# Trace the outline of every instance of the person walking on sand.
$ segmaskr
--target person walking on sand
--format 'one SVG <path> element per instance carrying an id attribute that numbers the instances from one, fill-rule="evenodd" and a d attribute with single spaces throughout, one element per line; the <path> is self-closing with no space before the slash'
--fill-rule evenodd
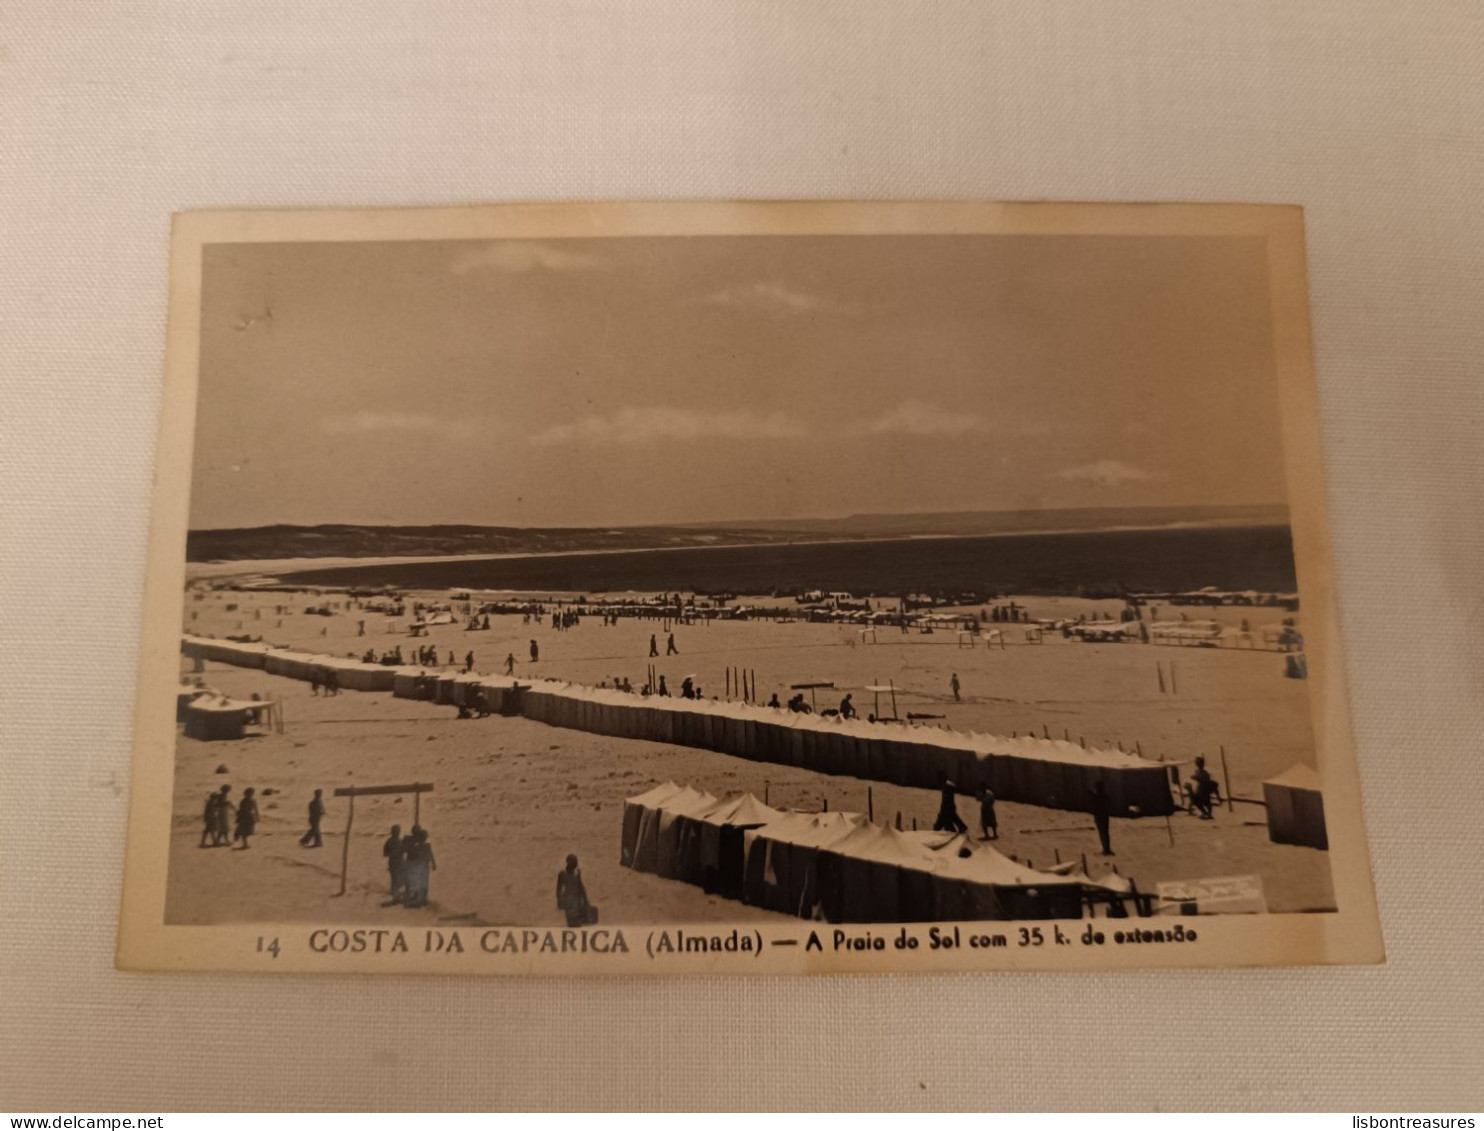
<path id="1" fill-rule="evenodd" d="M 308 805 L 308 814 L 309 828 L 299 842 L 302 847 L 315 848 L 322 847 L 321 823 L 325 813 L 325 806 L 322 800 L 322 789 L 316 788 L 313 797 Z"/>
<path id="2" fill-rule="evenodd" d="M 436 861 L 426 830 L 419 826 L 413 826 L 406 850 L 407 897 L 404 905 L 410 908 L 419 908 L 427 905 L 430 882 L 430 872 L 437 869 Z"/>
<path id="3" fill-rule="evenodd" d="M 471 649 L 466 655 L 464 671 L 467 672 L 472 671 L 474 660 L 474 655 Z"/>
<path id="4" fill-rule="evenodd" d="M 957 672 L 952 674 L 950 685 L 954 701 L 961 702 L 961 686 Z"/>
<path id="5" fill-rule="evenodd" d="M 255 832 L 259 814 L 253 787 L 247 787 L 244 791 L 242 799 L 236 810 L 235 839 L 240 842 L 240 850 L 247 850 L 250 846 L 250 838 Z"/>
<path id="6" fill-rule="evenodd" d="M 658 657 L 659 654 L 656 635 L 652 633 L 649 648 L 649 657 Z"/>
<path id="7" fill-rule="evenodd" d="M 1101 845 L 1102 855 L 1109 856 L 1113 855 L 1110 838 L 1110 823 L 1111 801 L 1104 782 L 1100 780 L 1094 782 L 1091 792 L 1090 811 L 1093 817 Z"/>
<path id="8" fill-rule="evenodd" d="M 312 696 L 318 696 L 320 687 L 320 678 L 318 668 L 311 668 L 309 682 Z"/>
<path id="9" fill-rule="evenodd" d="M 219 843 L 216 838 L 219 806 L 224 799 L 223 793 L 214 790 L 209 794 L 205 803 L 203 815 L 203 828 L 200 844 L 197 846 L 202 848 L 215 846 Z"/>
<path id="10" fill-rule="evenodd" d="M 539 647 L 536 640 L 531 639 L 529 649 L 530 661 L 535 664 L 539 659 Z"/>
<path id="11" fill-rule="evenodd" d="M 987 786 L 983 786 L 980 792 L 980 810 L 981 840 L 998 839 L 997 816 L 995 806 L 996 798 L 994 792 Z"/>
<path id="12" fill-rule="evenodd" d="M 948 831 L 960 834 L 968 833 L 967 826 L 958 814 L 955 783 L 951 780 L 945 780 L 941 789 L 940 809 L 934 824 L 934 831 Z"/>
<path id="13" fill-rule="evenodd" d="M 839 714 L 842 720 L 847 720 L 855 718 L 857 714 L 856 710 L 853 705 L 853 694 L 847 693 L 841 701 L 839 708 Z"/>
<path id="14" fill-rule="evenodd" d="M 392 825 L 389 836 L 383 845 L 383 855 L 386 860 L 388 869 L 389 897 L 384 906 L 400 903 L 405 900 L 406 876 L 406 842 L 401 835 L 401 826 Z"/>
<path id="15" fill-rule="evenodd" d="M 668 634 L 666 656 L 678 654 L 678 650 L 673 632 Z"/>
<path id="16" fill-rule="evenodd" d="M 578 856 L 570 853 L 566 858 L 566 868 L 558 874 L 556 890 L 557 907 L 565 913 L 567 926 L 571 928 L 584 927 L 595 921 L 596 916 L 591 914 L 590 905 L 578 864 Z"/>
<path id="17" fill-rule="evenodd" d="M 507 655 L 505 663 L 505 674 L 508 676 L 513 676 L 513 674 L 515 663 L 513 652 L 512 652 Z"/>
<path id="18" fill-rule="evenodd" d="M 214 846 L 228 846 L 231 842 L 231 822 L 236 810 L 228 796 L 231 789 L 230 785 L 223 785 L 219 792 L 215 813 Z"/>

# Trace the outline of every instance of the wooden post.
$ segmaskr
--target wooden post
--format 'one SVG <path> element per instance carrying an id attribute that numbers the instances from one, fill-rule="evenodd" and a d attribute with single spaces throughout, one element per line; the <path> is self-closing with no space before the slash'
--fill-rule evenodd
<path id="1" fill-rule="evenodd" d="M 348 854 L 353 823 L 355 793 L 349 796 L 347 825 L 344 835 L 342 855 L 342 869 L 340 886 L 338 895 L 343 896 L 347 891 Z"/>
<path id="2" fill-rule="evenodd" d="M 729 665 L 725 670 L 725 695 L 729 701 L 731 697 L 731 674 L 732 670 Z"/>
<path id="3" fill-rule="evenodd" d="M 1229 812 L 1234 811 L 1234 801 L 1231 789 L 1225 748 L 1222 744 L 1219 748 L 1223 773 L 1223 786 L 1226 796 Z"/>
<path id="4" fill-rule="evenodd" d="M 1045 740 L 1049 740 L 1049 727 L 1043 723 L 1043 737 Z"/>
<path id="5" fill-rule="evenodd" d="M 868 820 L 874 822 L 874 811 L 873 788 L 868 785 Z"/>
<path id="6" fill-rule="evenodd" d="M 900 832 L 902 829 L 902 815 L 899 809 L 896 814 L 895 825 L 896 829 Z"/>
<path id="7" fill-rule="evenodd" d="M 826 795 L 823 799 L 823 812 L 828 813 L 829 811 L 829 801 Z"/>
<path id="8" fill-rule="evenodd" d="M 1170 663 L 1170 692 L 1173 696 L 1178 694 L 1176 674 L 1176 665 L 1173 659 Z"/>
<path id="9" fill-rule="evenodd" d="M 1169 814 L 1166 814 L 1167 831 L 1170 846 L 1173 847 L 1174 843 L 1173 831 L 1171 819 Z"/>
<path id="10" fill-rule="evenodd" d="M 765 781 L 765 794 L 764 801 L 765 805 L 769 804 L 770 792 L 770 782 Z"/>
<path id="11" fill-rule="evenodd" d="M 1156 669 L 1160 695 L 1165 694 L 1166 690 L 1161 661 L 1156 661 Z"/>
<path id="12" fill-rule="evenodd" d="M 421 792 L 414 793 L 414 827 L 420 826 L 420 802 Z"/>
<path id="13" fill-rule="evenodd" d="M 891 689 L 891 695 L 893 718 L 900 718 L 897 707 L 897 703 L 895 695 L 894 678 L 889 678 L 889 686 Z"/>

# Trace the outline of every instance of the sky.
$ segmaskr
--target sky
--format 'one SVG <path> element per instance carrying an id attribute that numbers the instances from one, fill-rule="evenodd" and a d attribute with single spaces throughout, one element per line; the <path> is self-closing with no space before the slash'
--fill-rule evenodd
<path id="1" fill-rule="evenodd" d="M 904 235 L 213 244 L 204 251 L 199 398 L 191 511 L 192 529 L 295 523 L 613 526 L 907 512 L 1284 503 L 1285 497 L 1263 242 L 1246 238 Z"/>

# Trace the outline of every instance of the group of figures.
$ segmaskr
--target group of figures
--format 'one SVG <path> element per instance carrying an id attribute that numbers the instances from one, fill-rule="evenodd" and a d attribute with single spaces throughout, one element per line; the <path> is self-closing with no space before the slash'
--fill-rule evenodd
<path id="1" fill-rule="evenodd" d="M 966 834 L 969 830 L 958 813 L 956 784 L 951 780 L 944 780 L 940 793 L 940 808 L 933 827 L 935 831 L 944 831 Z M 999 839 L 995 793 L 987 786 L 982 786 L 978 792 L 980 811 L 980 840 Z"/>
<path id="2" fill-rule="evenodd" d="M 400 905 L 411 908 L 427 907 L 431 872 L 437 870 L 437 864 L 427 831 L 421 825 L 414 825 L 407 836 L 403 837 L 400 825 L 393 825 L 383 847 L 389 875 L 389 897 L 384 906 Z"/>
<path id="3" fill-rule="evenodd" d="M 246 787 L 239 803 L 234 804 L 230 799 L 231 785 L 224 785 L 209 794 L 204 807 L 202 836 L 198 848 L 235 846 L 238 850 L 250 848 L 250 837 L 255 833 L 259 815 L 254 788 Z"/>

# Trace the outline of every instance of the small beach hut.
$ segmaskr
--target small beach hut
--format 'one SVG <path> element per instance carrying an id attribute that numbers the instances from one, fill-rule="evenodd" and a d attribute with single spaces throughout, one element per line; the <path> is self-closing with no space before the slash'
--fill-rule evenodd
<path id="1" fill-rule="evenodd" d="M 1306 765 L 1298 764 L 1276 777 L 1263 782 L 1263 789 L 1267 810 L 1270 841 L 1327 850 L 1328 844 L 1320 779 L 1317 771 Z"/>

